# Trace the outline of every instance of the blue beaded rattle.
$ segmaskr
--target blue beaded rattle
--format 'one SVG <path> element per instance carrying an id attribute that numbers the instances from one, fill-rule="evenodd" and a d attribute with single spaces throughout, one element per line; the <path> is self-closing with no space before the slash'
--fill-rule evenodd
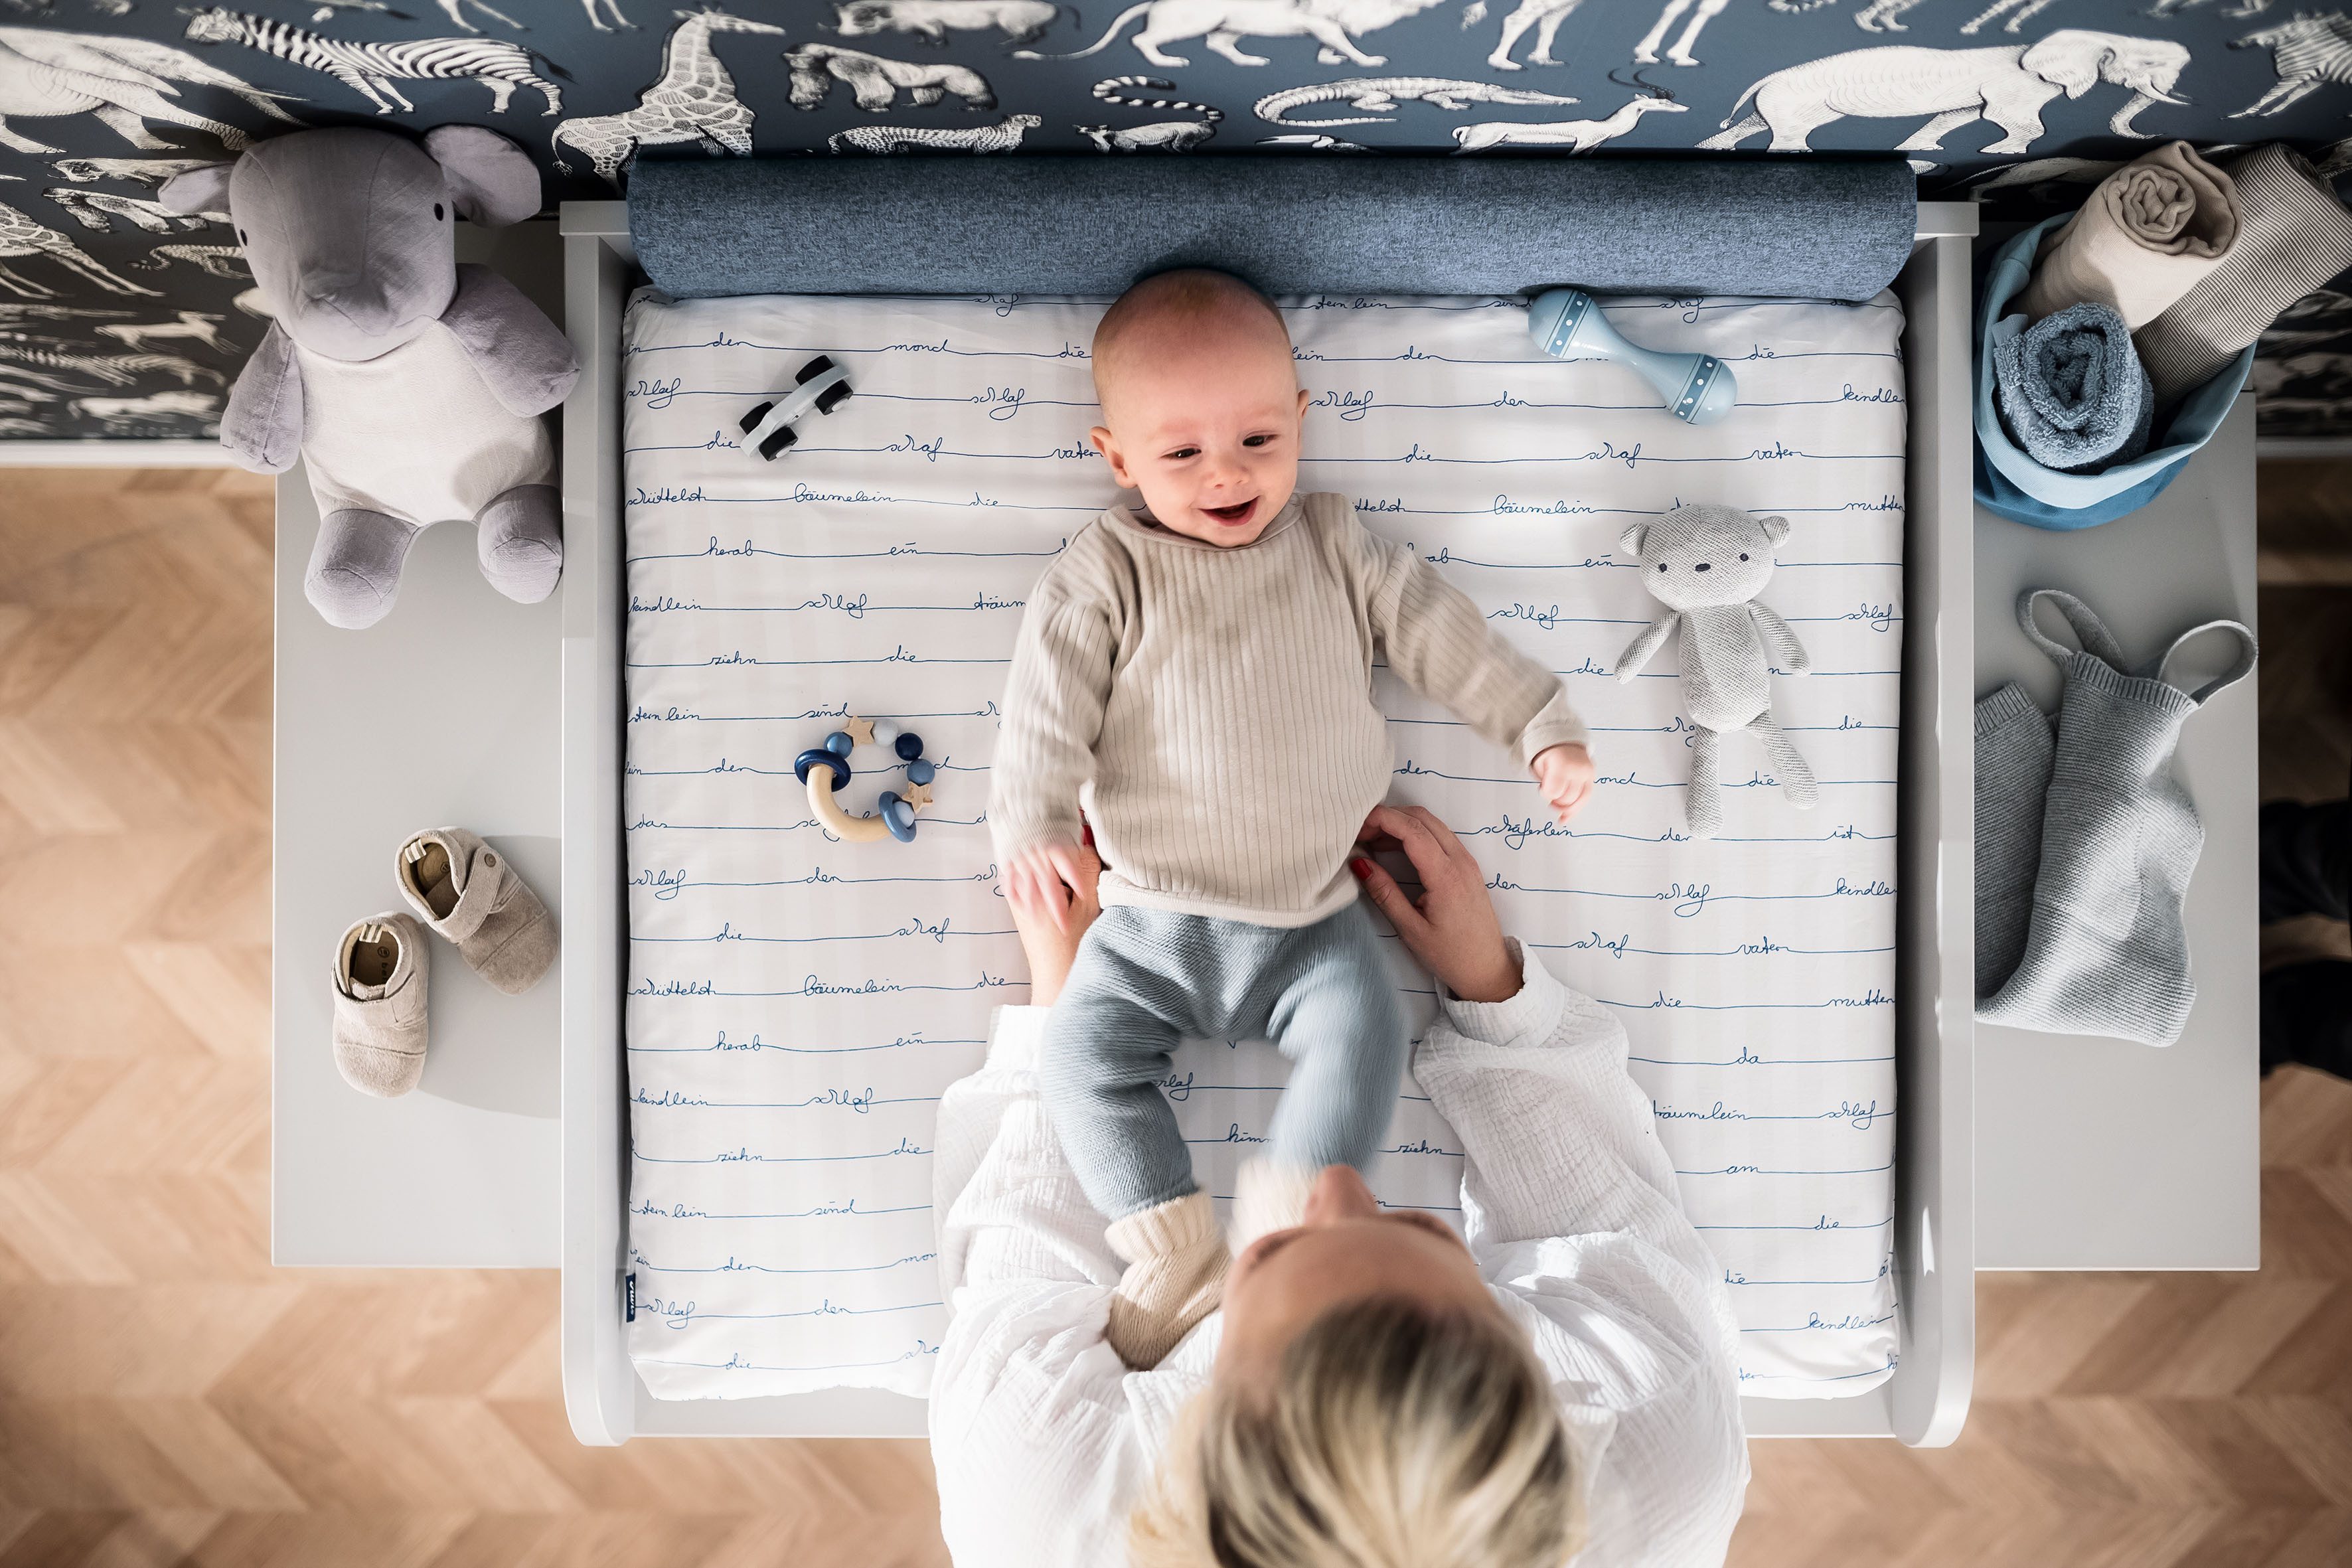
<path id="1" fill-rule="evenodd" d="M 808 789 L 812 811 L 828 830 L 847 842 L 873 842 L 887 837 L 910 844 L 916 837 L 916 813 L 932 800 L 928 787 L 936 776 L 936 765 L 924 758 L 922 739 L 890 721 L 849 717 L 842 728 L 828 734 L 822 747 L 806 750 L 795 759 L 794 774 Z M 887 790 L 878 796 L 877 816 L 850 816 L 834 797 L 853 774 L 849 759 L 859 745 L 879 744 L 890 747 L 904 763 L 908 787 L 905 795 Z"/>
<path id="2" fill-rule="evenodd" d="M 1669 353 L 1643 349 L 1626 341 L 1609 324 L 1594 299 L 1581 290 L 1561 287 L 1540 293 L 1528 306 L 1528 333 L 1539 350 L 1556 358 L 1594 356 L 1616 361 L 1637 372 L 1657 390 L 1675 416 L 1693 426 L 1710 424 L 1727 416 L 1737 403 L 1737 377 L 1717 357 L 1702 353 Z"/>

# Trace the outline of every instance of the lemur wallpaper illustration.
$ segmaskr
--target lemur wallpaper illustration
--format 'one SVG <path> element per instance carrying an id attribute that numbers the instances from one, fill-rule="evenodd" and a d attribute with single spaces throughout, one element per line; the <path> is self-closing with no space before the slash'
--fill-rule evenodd
<path id="1" fill-rule="evenodd" d="M 1786 154 L 1864 149 L 1907 153 L 1928 195 L 1975 195 L 2018 216 L 2055 210 L 2155 140 L 2186 137 L 2204 149 L 2287 139 L 2333 172 L 2352 174 L 2352 9 L 2269 0 L 735 0 L 680 7 L 653 0 L 240 0 L 250 10 L 152 0 L 0 0 L 0 438 L 205 437 L 266 321 L 223 214 L 174 214 L 153 198 L 163 178 L 299 125 L 482 123 L 518 140 L 541 161 L 548 202 L 619 193 L 635 158 L 803 153 L 819 157 L 1090 152 L 1111 155 L 1368 156 L 1399 149 L 1461 156 L 1705 149 Z M 2281 321 L 2256 371 L 2267 435 L 2352 435 L 2352 279 Z"/>

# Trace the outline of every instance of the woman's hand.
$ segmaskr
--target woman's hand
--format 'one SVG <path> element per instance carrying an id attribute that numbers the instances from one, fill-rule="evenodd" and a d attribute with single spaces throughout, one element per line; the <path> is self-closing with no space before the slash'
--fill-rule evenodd
<path id="1" fill-rule="evenodd" d="M 1444 824 L 1424 808 L 1381 806 L 1370 812 L 1359 837 L 1368 850 L 1399 849 L 1411 860 L 1423 887 L 1419 897 L 1409 897 L 1391 877 L 1365 855 L 1351 859 L 1350 867 L 1373 903 L 1389 918 L 1409 951 L 1455 995 L 1467 1002 L 1499 1002 L 1517 994 L 1524 977 L 1504 940 L 1483 876 L 1470 854 Z"/>
<path id="2" fill-rule="evenodd" d="M 1006 877 L 1003 892 L 1030 965 L 1031 1005 L 1051 1005 L 1063 987 L 1085 932 L 1100 910 L 1097 890 L 1102 864 L 1090 846 L 1071 846 L 1061 851 L 1067 861 L 1051 877 Z"/>
<path id="3" fill-rule="evenodd" d="M 1040 910 L 1066 934 L 1070 934 L 1073 902 L 1083 881 L 1090 897 L 1100 863 L 1087 853 L 1087 846 L 1074 840 L 1055 840 L 1035 845 L 1010 856 L 1002 869 L 1007 900 L 1016 900 L 1034 910 Z M 1091 829 L 1087 830 L 1087 845 L 1091 845 Z"/>

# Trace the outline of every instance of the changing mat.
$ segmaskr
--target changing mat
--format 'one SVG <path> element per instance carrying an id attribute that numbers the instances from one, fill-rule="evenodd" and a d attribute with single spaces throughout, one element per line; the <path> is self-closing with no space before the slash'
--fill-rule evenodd
<path id="1" fill-rule="evenodd" d="M 1066 539 L 1115 496 L 1085 433 L 1096 416 L 1086 355 L 1100 301 L 778 297 L 673 302 L 641 295 L 626 319 L 627 779 L 631 1353 L 656 1396 L 750 1396 L 851 1384 L 922 1394 L 944 1325 L 934 1256 L 929 1158 L 940 1092 L 980 1063 L 991 1008 L 1026 997 L 982 818 L 999 696 L 1027 590 Z M 1381 669 L 1374 682 L 1396 743 L 1395 800 L 1425 804 L 1456 828 L 1489 871 L 1505 924 L 1564 980 L 1618 1011 L 1691 1215 L 1717 1254 L 1741 1322 L 1746 1393 L 1823 1397 L 1866 1389 L 1893 1370 L 1895 842 L 1905 422 L 1900 307 L 1885 294 L 1862 306 L 1715 299 L 1611 300 L 1607 313 L 1634 342 L 1717 353 L 1738 373 L 1741 405 L 1717 426 L 1683 426 L 1622 367 L 1539 356 L 1512 300 L 1310 298 L 1286 306 L 1311 399 L 1300 488 L 1349 494 L 1370 526 L 1434 561 L 1515 642 L 1560 673 L 1595 732 L 1596 796 L 1569 829 L 1553 824 L 1518 766 Z M 1726 741 L 1723 837 L 1694 843 L 1682 833 L 1688 737 L 1671 648 L 1626 685 L 1606 673 L 1656 606 L 1613 550 L 1622 527 L 1685 501 L 1723 501 L 1794 522 L 1766 599 L 1799 631 L 1816 673 L 1774 683 L 1778 710 L 1822 784 L 1817 810 L 1790 808 L 1745 736 Z M 917 731 L 939 773 L 913 843 L 839 843 L 816 824 L 792 766 L 848 712 Z M 1206 1189 L 1222 1197 L 1265 1129 L 1286 1068 L 1262 1042 L 1190 1045 L 1166 1084 Z M 1371 1183 L 1385 1202 L 1459 1214 L 1460 1143 L 1408 1079 Z M 821 352 L 847 366 L 856 395 L 772 465 L 737 447 L 737 420 Z M 857 813 L 905 779 L 867 749 L 842 799 Z M 1425 1022 L 1431 984 L 1397 952 L 1397 981 Z"/>

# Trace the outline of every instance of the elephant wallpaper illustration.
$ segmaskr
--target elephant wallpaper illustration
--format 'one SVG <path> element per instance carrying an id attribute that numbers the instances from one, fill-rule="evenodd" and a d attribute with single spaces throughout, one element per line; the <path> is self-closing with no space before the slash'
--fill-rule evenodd
<path id="1" fill-rule="evenodd" d="M 1581 156 L 1711 150 L 1756 158 L 1868 150 L 1906 153 L 1927 196 L 1977 196 L 1998 216 L 2036 216 L 2077 203 L 2104 173 L 2159 139 L 2186 137 L 2204 149 L 2286 139 L 2352 185 L 2352 0 L 444 0 L 402 5 L 311 0 L 8 0 L 0 31 L 0 439 L 206 437 L 215 426 L 225 386 L 268 326 L 224 215 L 173 213 L 154 198 L 163 179 L 296 126 L 484 124 L 520 142 L 541 162 L 547 202 L 616 195 L 640 157 L 1089 154 L 1258 158 L 1276 202 L 1285 158 L 1401 153 L 1443 156 Z M 2256 371 L 2266 435 L 2352 436 L 2352 278 L 2282 320 Z"/>

